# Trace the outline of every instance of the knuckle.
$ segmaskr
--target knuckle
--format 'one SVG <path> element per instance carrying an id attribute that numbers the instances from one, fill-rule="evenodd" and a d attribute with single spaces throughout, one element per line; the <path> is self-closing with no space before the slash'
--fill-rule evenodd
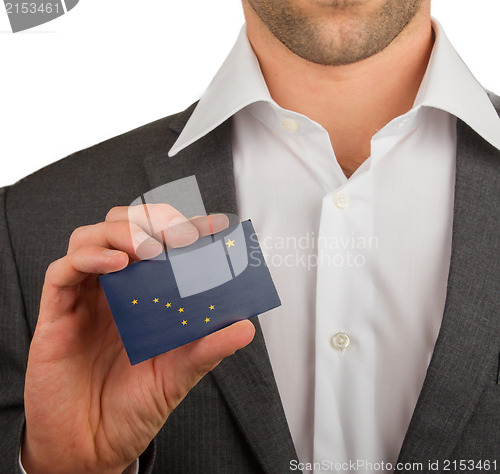
<path id="1" fill-rule="evenodd" d="M 111 208 L 106 215 L 105 220 L 105 221 L 109 221 L 114 219 L 117 214 L 120 213 L 123 208 L 122 206 L 116 206 L 112 208 Z"/>
<path id="2" fill-rule="evenodd" d="M 58 272 L 58 268 L 60 264 L 61 259 L 51 262 L 48 266 L 45 275 L 45 282 L 50 282 Z"/>
<path id="3" fill-rule="evenodd" d="M 85 226 L 83 227 L 79 227 L 74 230 L 71 234 L 69 241 L 69 246 L 70 248 L 78 243 L 86 232 L 87 227 Z"/>
<path id="4" fill-rule="evenodd" d="M 160 215 L 168 214 L 167 215 L 174 213 L 178 213 L 179 211 L 171 205 L 166 203 L 156 203 L 152 204 L 146 204 L 145 207 L 147 208 L 148 212 Z"/>
<path id="5" fill-rule="evenodd" d="M 84 226 L 76 228 L 72 233 L 69 240 L 68 249 L 68 254 L 73 252 L 86 245 L 90 244 L 92 239 L 93 233 L 97 232 L 106 223 L 100 223 L 96 224 Z"/>

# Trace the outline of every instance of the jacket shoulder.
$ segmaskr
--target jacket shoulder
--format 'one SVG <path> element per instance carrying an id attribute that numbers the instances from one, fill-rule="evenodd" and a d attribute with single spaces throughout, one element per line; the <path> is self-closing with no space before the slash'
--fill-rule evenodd
<path id="1" fill-rule="evenodd" d="M 9 187 L 11 192 L 21 188 L 24 192 L 29 187 L 33 192 L 41 187 L 53 185 L 60 180 L 61 176 L 70 180 L 72 176 L 80 182 L 83 178 L 88 177 L 92 179 L 94 186 L 101 176 L 104 180 L 118 167 L 122 169 L 132 165 L 137 161 L 142 162 L 143 158 L 156 153 L 167 152 L 177 138 L 178 134 L 177 130 L 182 128 L 194 109 L 195 103 L 187 109 L 179 113 L 152 122 L 82 150 L 78 151 L 31 174 Z"/>

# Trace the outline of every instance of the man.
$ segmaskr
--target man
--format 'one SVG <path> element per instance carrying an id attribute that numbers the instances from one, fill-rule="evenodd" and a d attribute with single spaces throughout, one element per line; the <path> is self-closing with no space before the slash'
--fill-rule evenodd
<path id="1" fill-rule="evenodd" d="M 500 122 L 490 99 L 466 70 L 437 24 L 431 25 L 429 0 L 302 1 L 245 0 L 246 31 L 199 104 L 183 113 L 149 125 L 72 156 L 3 191 L 2 242 L 2 471 L 13 472 L 21 462 L 27 472 L 195 472 L 378 471 L 437 472 L 466 464 L 468 470 L 499 469 L 499 343 L 497 243 Z M 284 305 L 253 324 L 245 320 L 210 336 L 131 368 L 96 276 L 121 269 L 137 256 L 139 242 L 151 257 L 162 247 L 124 207 L 150 188 L 195 174 L 207 209 L 252 217 L 270 258 L 271 271 Z M 163 228 L 179 225 L 173 245 L 194 241 L 201 231 L 168 205 L 151 207 L 151 218 Z M 276 239 L 289 239 L 283 248 Z"/>

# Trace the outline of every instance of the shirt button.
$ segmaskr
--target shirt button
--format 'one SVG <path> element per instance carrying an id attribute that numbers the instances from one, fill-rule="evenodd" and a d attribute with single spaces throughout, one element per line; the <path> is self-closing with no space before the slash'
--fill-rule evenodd
<path id="1" fill-rule="evenodd" d="M 343 332 L 341 332 L 334 335 L 331 340 L 332 346 L 336 349 L 342 350 L 347 348 L 348 347 L 350 343 L 350 339 L 348 335 Z"/>
<path id="2" fill-rule="evenodd" d="M 333 197 L 333 201 L 335 205 L 338 209 L 344 210 L 344 209 L 348 208 L 350 200 L 349 201 L 349 196 L 344 192 L 338 192 L 340 193 L 336 193 Z"/>
<path id="3" fill-rule="evenodd" d="M 287 118 L 283 120 L 282 125 L 282 129 L 287 132 L 291 133 L 295 133 L 297 132 L 299 128 L 299 124 L 294 120 L 290 118 Z"/>

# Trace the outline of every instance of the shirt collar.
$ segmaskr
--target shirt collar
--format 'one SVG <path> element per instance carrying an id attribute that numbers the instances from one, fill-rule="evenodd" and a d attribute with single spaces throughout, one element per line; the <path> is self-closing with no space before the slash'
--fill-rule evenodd
<path id="1" fill-rule="evenodd" d="M 434 18 L 432 22 L 436 37 L 428 66 L 414 104 L 414 108 L 432 107 L 444 110 L 462 120 L 493 146 L 500 150 L 500 119 L 486 93 L 464 63 L 449 41 L 440 24 Z M 247 37 L 244 25 L 233 48 L 194 110 L 185 127 L 169 152 L 169 156 L 173 156 L 213 130 L 240 110 L 255 102 L 267 102 L 275 104 L 268 90 L 257 59 Z"/>
<path id="2" fill-rule="evenodd" d="M 500 119 L 486 92 L 472 74 L 449 41 L 441 25 L 433 18 L 433 25 L 436 36 L 435 42 L 428 66 L 415 101 L 414 107 L 427 106 L 443 110 L 457 117 L 468 125 L 493 146 L 500 150 Z"/>

